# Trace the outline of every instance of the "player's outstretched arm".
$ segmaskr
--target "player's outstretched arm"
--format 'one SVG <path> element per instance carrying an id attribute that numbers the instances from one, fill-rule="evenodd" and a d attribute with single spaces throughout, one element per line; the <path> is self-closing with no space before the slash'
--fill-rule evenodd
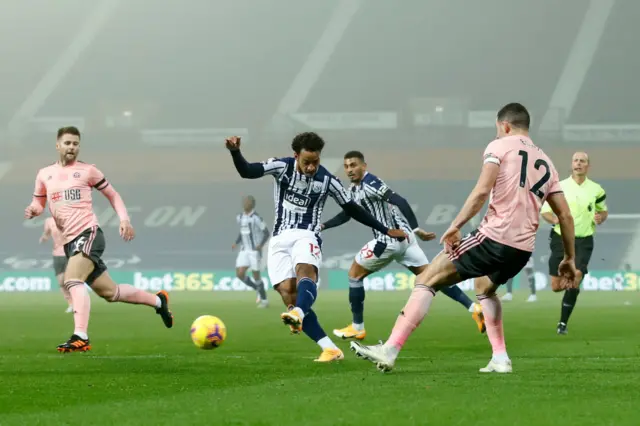
<path id="1" fill-rule="evenodd" d="M 393 238 L 403 241 L 407 236 L 404 231 L 397 229 L 390 229 L 385 226 L 358 204 L 353 201 L 349 201 L 348 203 L 341 205 L 342 209 L 348 216 L 365 225 Z"/>
<path id="2" fill-rule="evenodd" d="M 266 173 L 267 169 L 263 163 L 250 163 L 245 159 L 240 151 L 241 137 L 233 136 L 226 139 L 225 143 L 232 156 L 235 167 L 241 177 L 247 179 L 256 179 L 262 177 L 266 174 L 275 174 L 279 170 L 273 170 L 272 173 Z M 271 165 L 272 170 L 277 168 L 277 165 Z"/>
<path id="3" fill-rule="evenodd" d="M 335 216 L 326 222 L 321 225 L 322 229 L 323 230 L 330 229 L 336 227 L 338 227 L 348 222 L 351 218 L 347 213 L 343 210 Z"/>

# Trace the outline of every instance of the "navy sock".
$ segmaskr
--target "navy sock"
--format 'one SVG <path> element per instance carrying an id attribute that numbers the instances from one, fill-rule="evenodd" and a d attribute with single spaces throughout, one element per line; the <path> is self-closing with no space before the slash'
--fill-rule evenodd
<path id="1" fill-rule="evenodd" d="M 364 308 L 365 292 L 364 285 L 363 281 L 351 278 L 349 278 L 349 301 L 353 317 L 353 324 L 364 324 L 364 314 L 363 316 Z"/>
<path id="2" fill-rule="evenodd" d="M 507 293 L 512 293 L 513 289 L 513 278 L 511 278 L 506 282 Z"/>
<path id="3" fill-rule="evenodd" d="M 303 321 L 303 332 L 309 337 L 316 342 L 327 336 L 325 332 L 320 325 L 316 314 L 311 308 L 305 315 Z"/>
<path id="4" fill-rule="evenodd" d="M 245 278 L 241 280 L 244 284 L 251 288 L 256 289 L 256 287 L 254 283 L 253 283 L 249 277 L 245 277 Z"/>
<path id="5" fill-rule="evenodd" d="M 530 272 L 528 272 L 528 279 L 530 291 L 531 294 L 534 295 L 536 294 L 535 275 L 536 274 L 532 271 Z"/>
<path id="6" fill-rule="evenodd" d="M 260 297 L 260 299 L 264 301 L 268 299 L 267 298 L 266 292 L 264 287 L 264 283 L 261 278 L 260 280 L 259 280 L 255 282 L 257 289 L 257 291 Z"/>
<path id="7" fill-rule="evenodd" d="M 473 301 L 456 285 L 454 285 L 441 289 L 440 291 L 450 298 L 458 302 L 464 306 L 468 309 L 473 305 Z"/>
<path id="8" fill-rule="evenodd" d="M 297 288 L 297 300 L 296 307 L 300 308 L 305 315 L 310 311 L 311 307 L 316 300 L 317 292 L 317 287 L 314 281 L 309 278 L 305 277 L 298 281 Z"/>

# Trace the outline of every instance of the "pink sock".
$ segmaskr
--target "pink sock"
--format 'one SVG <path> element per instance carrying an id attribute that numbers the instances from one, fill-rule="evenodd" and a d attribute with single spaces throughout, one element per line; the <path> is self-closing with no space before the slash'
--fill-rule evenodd
<path id="1" fill-rule="evenodd" d="M 114 302 L 120 302 L 134 304 L 142 304 L 154 307 L 156 307 L 157 295 L 140 290 L 129 284 L 119 284 L 117 286 L 116 293 L 111 301 Z"/>
<path id="2" fill-rule="evenodd" d="M 485 320 L 486 330 L 487 335 L 492 347 L 493 355 L 499 355 L 506 354 L 506 348 L 504 336 L 502 316 L 502 309 L 500 300 L 496 294 L 489 297 L 479 297 L 479 301 L 482 307 Z"/>
<path id="3" fill-rule="evenodd" d="M 72 300 L 71 295 L 69 291 L 66 287 L 66 286 L 63 285 L 60 287 L 63 294 L 64 299 L 67 301 L 68 305 L 72 305 Z"/>
<path id="4" fill-rule="evenodd" d="M 74 310 L 74 326 L 75 324 L 74 333 L 76 334 L 79 332 L 86 335 L 88 332 L 88 326 L 90 314 L 90 296 L 85 286 L 84 282 L 76 280 L 66 281 L 64 284 L 70 294 L 71 299 Z"/>
<path id="5" fill-rule="evenodd" d="M 410 298 L 398 317 L 391 334 L 385 345 L 393 347 L 399 351 L 402 348 L 410 334 L 416 329 L 426 315 L 428 311 L 432 301 L 435 296 L 435 292 L 430 288 L 418 284 L 413 290 Z"/>

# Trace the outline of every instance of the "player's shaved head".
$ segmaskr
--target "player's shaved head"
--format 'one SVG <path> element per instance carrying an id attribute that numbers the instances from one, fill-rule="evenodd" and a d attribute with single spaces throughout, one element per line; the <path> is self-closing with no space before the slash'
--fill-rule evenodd
<path id="1" fill-rule="evenodd" d="M 572 157 L 572 175 L 576 178 L 582 178 L 586 177 L 589 171 L 590 161 L 587 153 L 579 151 L 574 153 Z"/>
<path id="2" fill-rule="evenodd" d="M 585 160 L 588 165 L 590 162 L 588 154 L 586 152 L 578 151 L 579 152 L 575 152 L 572 157 L 572 160 L 579 159 Z"/>
<path id="3" fill-rule="evenodd" d="M 246 212 L 252 211 L 256 204 L 254 196 L 250 195 L 248 195 L 243 198 L 243 207 Z"/>
<path id="4" fill-rule="evenodd" d="M 530 126 L 530 115 L 526 108 L 521 103 L 509 103 L 500 110 L 497 115 L 497 121 L 508 123 L 511 127 L 524 130 L 528 130 Z"/>

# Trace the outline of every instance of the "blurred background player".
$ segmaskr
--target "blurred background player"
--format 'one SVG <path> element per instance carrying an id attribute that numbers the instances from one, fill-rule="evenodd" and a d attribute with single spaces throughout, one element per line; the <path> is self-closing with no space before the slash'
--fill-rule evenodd
<path id="1" fill-rule="evenodd" d="M 322 261 L 321 238 L 317 231 L 326 199 L 330 195 L 350 217 L 391 237 L 401 239 L 407 237 L 404 231 L 397 229 L 389 229 L 378 221 L 352 200 L 338 179 L 320 165 L 320 158 L 325 142 L 320 136 L 312 132 L 305 132 L 294 136 L 291 146 L 295 156 L 278 159 L 271 159 L 262 163 L 248 163 L 240 152 L 241 138 L 234 136 L 226 140 L 226 147 L 230 150 L 234 165 L 242 178 L 255 179 L 268 175 L 275 177 L 275 223 L 273 235 L 269 242 L 268 263 L 269 279 L 275 290 L 279 292 L 288 311 L 281 314 L 282 321 L 297 335 L 301 330 L 324 350 L 316 362 L 328 362 L 343 359 L 343 353 L 324 332 L 315 313 L 311 308 L 317 297 L 317 284 L 319 268 Z"/>
<path id="2" fill-rule="evenodd" d="M 382 371 L 392 370 L 397 357 L 409 336 L 424 319 L 437 292 L 443 288 L 475 277 L 475 285 L 486 322 L 486 332 L 492 347 L 492 359 L 480 372 L 512 373 L 512 364 L 506 350 L 503 327 L 501 302 L 496 293 L 497 288 L 524 268 L 533 251 L 542 203 L 547 200 L 559 219 L 566 250 L 559 267 L 565 285 L 572 285 L 576 274 L 573 245 L 573 219 L 559 183 L 557 171 L 545 153 L 533 143 L 529 136 L 530 116 L 524 105 L 513 103 L 504 106 L 498 113 L 496 121 L 497 137 L 485 148 L 481 173 L 475 186 L 459 213 L 441 239 L 446 251 L 439 253 L 423 274 L 419 275 L 409 300 L 398 317 L 389 339 L 381 345 L 364 346 L 354 341 L 351 346 L 358 356 L 371 361 Z M 462 238 L 459 230 L 481 210 L 488 199 L 489 205 L 483 220 L 477 230 Z"/>
<path id="3" fill-rule="evenodd" d="M 74 332 L 69 340 L 56 348 L 60 352 L 84 352 L 91 349 L 88 333 L 88 327 L 90 312 L 90 298 L 84 283 L 89 285 L 96 294 L 109 302 L 119 302 L 152 306 L 161 317 L 166 327 L 171 328 L 173 324 L 173 316 L 168 307 L 168 294 L 164 290 L 154 294 L 140 290 L 129 284 L 116 284 L 108 274 L 106 265 L 101 258 L 106 246 L 104 236 L 93 209 L 91 193 L 93 189 L 98 190 L 107 198 L 120 219 L 120 235 L 124 241 L 131 241 L 135 235 L 123 200 L 107 180 L 102 172 L 93 165 L 77 161 L 80 148 L 80 131 L 75 127 L 63 127 L 58 130 L 56 146 L 60 159 L 55 163 L 39 170 L 36 179 L 32 202 L 25 210 L 25 218 L 31 219 L 42 214 L 47 201 L 52 215 L 62 235 L 65 254 L 68 259 L 63 284 L 70 293 L 74 310 Z"/>
<path id="4" fill-rule="evenodd" d="M 39 242 L 42 243 L 48 241 L 51 237 L 53 245 L 53 249 L 52 253 L 53 257 L 53 264 L 54 272 L 64 297 L 67 302 L 68 306 L 65 312 L 69 313 L 73 312 L 73 307 L 70 293 L 63 284 L 64 284 L 64 273 L 66 268 L 67 260 L 64 251 L 64 245 L 61 234 L 56 225 L 54 219 L 50 217 L 45 220 L 44 225 L 43 233 L 40 238 Z"/>
<path id="5" fill-rule="evenodd" d="M 414 212 L 407 200 L 390 189 L 381 179 L 367 171 L 367 166 L 363 154 L 358 151 L 350 151 L 344 155 L 344 170 L 351 182 L 350 189 L 353 199 L 385 226 L 404 230 L 411 237 L 403 241 L 397 241 L 373 229 L 374 238 L 365 245 L 356 256 L 348 272 L 349 284 L 349 301 L 352 313 L 352 324 L 332 332 L 340 338 L 362 340 L 367 336 L 364 324 L 364 308 L 365 292 L 363 280 L 369 275 L 382 269 L 395 260 L 417 276 L 428 267 L 428 258 L 418 244 L 416 236 L 425 242 L 435 238 L 435 234 L 420 229 Z M 472 315 L 478 326 L 479 332 L 484 332 L 484 323 L 481 306 L 474 302 L 456 285 L 442 290 L 446 295 L 462 304 Z M 342 212 L 320 226 L 322 230 L 339 226 L 349 221 L 350 217 L 346 213 Z"/>
<path id="6" fill-rule="evenodd" d="M 526 302 L 536 302 L 537 300 L 535 281 L 534 260 L 533 255 L 524 267 L 523 272 L 528 282 L 530 294 Z M 501 300 L 504 301 L 511 301 L 513 298 L 512 292 L 513 290 L 513 279 L 515 278 L 511 278 L 507 281 L 506 286 L 507 292 L 503 296 Z"/>
<path id="7" fill-rule="evenodd" d="M 567 325 L 576 303 L 580 291 L 579 287 L 584 277 L 588 272 L 588 266 L 594 246 L 594 235 L 597 225 L 604 223 L 608 216 L 605 190 L 598 184 L 587 177 L 590 165 L 589 156 L 584 152 L 575 152 L 572 158 L 572 171 L 571 176 L 561 181 L 560 184 L 567 200 L 574 220 L 575 232 L 576 267 L 578 271 L 574 287 L 565 290 L 562 302 L 560 319 L 557 326 L 557 334 L 567 334 Z M 553 225 L 549 238 L 550 244 L 549 269 L 552 290 L 556 292 L 564 290 L 560 283 L 561 279 L 558 275 L 558 265 L 562 258 L 563 248 L 563 241 L 557 217 L 548 205 L 543 205 L 542 216 L 544 220 Z"/>
<path id="8" fill-rule="evenodd" d="M 256 290 L 258 295 L 257 302 L 258 307 L 263 308 L 268 307 L 268 302 L 264 284 L 261 278 L 260 268 L 262 255 L 261 254 L 264 245 L 269 238 L 269 231 L 264 221 L 255 211 L 255 198 L 250 195 L 242 198 L 243 212 L 237 216 L 237 222 L 240 228 L 236 242 L 231 246 L 234 251 L 239 245 L 240 249 L 236 261 L 236 277 L 248 286 Z M 246 273 L 248 269 L 252 269 L 253 281 Z"/>

